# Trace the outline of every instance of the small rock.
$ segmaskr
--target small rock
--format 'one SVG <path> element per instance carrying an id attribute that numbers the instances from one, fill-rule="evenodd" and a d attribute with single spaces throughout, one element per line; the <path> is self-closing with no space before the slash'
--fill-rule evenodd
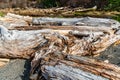
<path id="1" fill-rule="evenodd" d="M 105 63 L 109 63 L 109 60 L 104 60 Z"/>

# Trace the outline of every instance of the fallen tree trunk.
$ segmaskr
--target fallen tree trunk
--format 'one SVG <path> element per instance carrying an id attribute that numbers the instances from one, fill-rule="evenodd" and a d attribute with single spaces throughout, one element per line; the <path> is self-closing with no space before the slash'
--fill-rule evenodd
<path id="1" fill-rule="evenodd" d="M 55 58 L 55 57 L 54 53 L 51 57 L 47 56 L 48 57 L 50 58 L 49 61 L 46 61 L 46 58 L 44 59 L 39 60 L 35 62 L 33 60 L 33 64 L 37 64 L 32 66 L 31 75 L 31 79 L 33 80 L 37 80 L 41 79 L 41 76 L 44 76 L 46 80 L 50 79 L 55 80 L 53 79 L 58 80 L 60 79 L 63 80 L 69 79 L 74 80 L 89 80 L 93 79 L 102 80 L 109 80 L 107 79 L 114 80 L 119 80 L 120 78 L 120 69 L 119 67 L 112 64 L 104 63 L 106 62 L 97 61 L 93 59 L 89 59 L 85 57 L 70 56 L 68 55 L 63 59 L 59 59 L 59 57 Z M 101 76 L 103 77 L 100 77 Z"/>
<path id="2" fill-rule="evenodd" d="M 55 42 L 57 44 L 61 44 L 59 45 L 63 44 L 62 46 L 66 45 L 68 53 L 70 54 L 87 55 L 92 54 L 103 51 L 105 49 L 113 43 L 120 39 L 120 36 L 113 33 L 116 31 L 111 28 L 101 28 L 87 27 L 83 27 L 77 26 L 79 27 L 68 27 L 68 30 L 60 30 L 58 27 L 59 30 L 54 30 L 58 28 L 56 27 L 53 27 L 53 30 L 45 30 L 29 31 L 8 31 L 6 28 L 2 27 L 1 28 L 1 36 L 2 34 L 1 41 L 1 50 L 0 56 L 3 57 L 27 57 L 31 55 L 33 53 L 37 51 L 36 48 L 37 47 L 44 45 L 42 44 L 48 41 L 51 43 L 51 40 L 52 41 L 56 40 L 58 43 Z M 76 30 L 78 32 L 79 34 L 76 34 Z M 61 42 L 59 43 L 59 40 L 61 40 Z M 51 26 L 50 29 L 52 28 Z M 82 35 L 81 33 L 82 30 Z M 101 32 L 96 32 L 99 31 Z M 64 29 L 64 27 L 62 28 Z M 87 37 L 86 35 L 87 33 Z M 27 44 L 26 42 L 27 40 Z M 52 42 L 53 44 L 54 42 Z M 72 29 L 69 29 L 70 28 Z M 106 41 L 108 42 L 105 42 Z M 70 45 L 71 44 L 73 45 Z M 87 45 L 89 46 L 86 46 Z"/>
<path id="3" fill-rule="evenodd" d="M 100 27 L 118 27 L 120 24 L 120 23 L 116 21 L 111 19 L 99 18 L 86 17 L 82 18 L 54 18 L 44 17 L 41 17 L 37 18 L 33 18 L 32 23 L 32 24 L 36 25 L 40 24 L 38 25 L 50 25 L 65 26 L 69 26 L 73 25 L 76 26 L 74 25 L 81 26 L 85 26 Z"/>
<path id="4" fill-rule="evenodd" d="M 26 16 L 22 16 L 9 13 L 4 17 L 0 17 L 0 25 L 2 25 L 6 27 L 8 29 L 13 29 L 17 26 L 29 26 L 29 25 L 32 21 L 32 17 Z"/>
<path id="5" fill-rule="evenodd" d="M 120 27 L 120 23 L 116 21 L 111 19 L 97 18 L 88 17 L 80 18 L 54 18 L 44 17 L 34 18 L 27 16 L 22 16 L 10 13 L 8 13 L 5 17 L 1 17 L 0 20 L 0 24 L 5 26 L 6 28 L 10 29 L 14 29 L 18 26 L 22 27 L 23 26 L 29 27 L 31 25 L 39 25 L 44 26 L 42 25 L 46 26 L 44 25 L 49 26 L 84 26 L 99 27 L 107 27 L 118 28 L 119 25 Z"/>
<path id="6" fill-rule="evenodd" d="M 41 34 L 42 31 L 44 34 L 44 29 L 43 31 L 39 30 L 41 31 L 9 31 L 5 28 L 4 27 L 0 27 L 1 31 L 1 35 L 0 40 L 1 38 L 0 45 L 0 57 L 13 58 L 30 58 L 32 54 L 36 51 L 38 46 L 43 46 L 40 44 L 44 44 L 45 40 L 46 41 Z"/>

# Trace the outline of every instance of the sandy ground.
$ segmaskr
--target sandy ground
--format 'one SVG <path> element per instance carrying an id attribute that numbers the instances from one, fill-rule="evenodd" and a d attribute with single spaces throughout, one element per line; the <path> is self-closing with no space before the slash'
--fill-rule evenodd
<path id="1" fill-rule="evenodd" d="M 29 80 L 29 75 L 30 65 L 30 61 L 28 60 L 14 59 L 16 60 L 11 60 L 10 63 L 9 63 L 5 66 L 0 68 L 0 80 Z"/>
<path id="2" fill-rule="evenodd" d="M 109 61 L 109 63 L 115 64 L 119 66 L 120 66 L 120 44 L 116 46 L 113 45 L 111 46 L 101 53 L 101 55 L 97 57 L 96 58 L 103 61 L 107 61 L 105 60 Z"/>

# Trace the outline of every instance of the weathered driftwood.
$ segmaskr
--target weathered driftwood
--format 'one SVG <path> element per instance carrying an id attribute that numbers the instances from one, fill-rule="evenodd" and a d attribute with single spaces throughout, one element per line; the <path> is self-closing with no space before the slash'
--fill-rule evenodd
<path id="1" fill-rule="evenodd" d="M 45 57 L 47 58 L 43 58 L 39 60 L 39 59 L 35 61 L 33 61 L 32 71 L 31 72 L 31 77 L 29 77 L 33 80 L 37 80 L 41 79 L 41 75 L 45 77 L 45 79 L 60 80 L 64 80 L 68 79 L 73 80 L 89 80 L 93 79 L 98 80 L 119 80 L 120 78 L 120 67 L 116 66 L 112 64 L 104 63 L 106 62 L 97 61 L 93 59 L 88 59 L 90 58 L 76 56 L 66 55 L 65 57 L 61 58 L 59 57 L 60 55 L 61 54 L 57 55 L 53 53 L 51 53 L 53 54 Z M 48 57 L 49 59 L 49 60 L 47 59 Z M 99 76 L 96 76 L 97 75 Z M 100 77 L 101 76 L 103 77 Z"/>
<path id="2" fill-rule="evenodd" d="M 91 44 L 91 48 L 92 46 L 95 50 L 94 49 L 94 53 L 98 53 L 105 50 L 106 48 L 116 41 L 120 39 L 119 35 L 115 34 L 116 31 L 118 32 L 119 30 L 117 31 L 117 29 L 115 29 L 111 27 L 101 27 L 103 28 L 98 27 L 82 26 L 32 26 L 34 27 L 30 26 L 32 27 L 16 27 L 16 29 L 21 30 L 30 30 L 34 29 L 32 30 L 41 29 L 47 29 L 45 28 L 50 29 L 54 29 L 51 31 L 56 32 L 57 32 L 61 34 L 68 35 L 72 35 L 78 37 L 76 36 L 80 37 L 84 37 L 84 39 L 80 39 L 84 41 L 85 39 L 86 43 L 87 44 L 88 44 L 92 42 L 94 43 Z M 77 48 L 79 45 L 76 45 Z M 74 40 L 73 41 L 74 43 Z"/>
<path id="3" fill-rule="evenodd" d="M 95 76 L 93 76 L 91 77 L 86 74 L 84 74 L 84 77 L 82 76 L 83 78 L 77 76 L 80 76 L 84 73 L 82 73 L 78 71 L 76 71 L 76 72 L 73 76 L 72 73 L 76 70 L 74 69 L 78 69 L 90 72 L 100 76 L 102 76 L 108 79 L 119 80 L 120 78 L 120 68 L 116 66 L 109 64 L 108 64 L 101 62 L 93 60 L 88 59 L 81 57 L 77 57 L 77 58 L 73 56 L 72 57 L 74 58 L 69 57 L 68 61 L 61 60 L 60 62 L 58 59 L 57 65 L 56 63 L 55 67 L 46 65 L 44 65 L 42 66 L 43 70 L 43 72 L 47 73 L 49 77 L 47 77 L 48 80 L 50 76 L 50 78 L 53 77 L 51 78 L 56 79 L 63 78 L 65 80 L 67 78 L 74 80 L 72 79 L 76 80 L 79 79 L 86 80 L 85 78 L 87 77 L 89 79 L 95 79 Z M 52 73 L 51 74 L 52 70 L 53 69 L 54 69 L 56 73 L 57 71 L 58 70 L 59 74 L 54 74 L 54 72 Z M 62 68 L 61 71 L 57 69 L 56 70 L 57 66 L 58 68 Z M 64 76 L 65 77 L 60 77 L 59 78 L 60 74 Z M 67 72 L 68 70 L 68 72 L 73 71 L 73 72 L 67 74 Z M 62 74 L 62 70 L 64 72 L 66 72 L 65 74 Z M 65 70 L 63 66 L 67 66 L 65 68 Z M 54 67 L 53 68 L 52 68 L 50 67 Z M 69 74 L 69 78 L 68 76 Z M 44 73 L 43 74 L 44 76 Z M 55 76 L 57 77 L 54 77 Z M 99 77 L 98 78 L 99 80 Z"/>
<path id="4" fill-rule="evenodd" d="M 33 18 L 33 19 L 32 23 L 35 24 L 39 25 L 37 24 L 44 25 L 42 24 L 46 25 L 44 24 L 49 25 L 62 25 L 63 26 L 67 25 L 71 25 L 86 26 L 90 26 L 94 27 L 92 26 L 97 27 L 118 27 L 120 24 L 120 23 L 116 21 L 111 19 L 97 18 L 88 17 L 80 18 L 53 18 L 45 17 L 42 17 L 38 18 Z"/>
<path id="5" fill-rule="evenodd" d="M 65 44 L 67 49 L 66 51 L 69 51 L 66 53 L 77 55 L 75 54 L 82 55 L 87 55 L 97 53 L 102 51 L 112 44 L 113 43 L 120 39 L 120 36 L 115 34 L 112 34 L 116 31 L 111 28 L 102 28 L 86 27 L 82 27 L 78 26 L 80 27 L 70 27 L 74 29 L 72 30 L 73 29 L 69 30 L 70 29 L 63 31 L 65 30 L 46 30 L 28 31 L 9 31 L 6 29 L 7 28 L 1 27 L 1 52 L 0 56 L 7 57 L 24 57 L 29 55 L 29 56 L 36 51 L 35 48 L 41 46 L 39 45 L 48 40 L 49 40 L 49 42 L 56 40 L 58 43 L 55 42 L 56 44 L 64 46 Z M 76 30 L 79 34 L 75 34 L 75 30 Z M 108 32 L 108 34 L 106 33 L 104 33 L 104 31 Z M 97 31 L 101 31 L 102 32 L 97 32 Z M 80 34 L 82 32 L 83 32 L 84 33 Z M 9 44 L 9 45 L 6 44 L 10 43 Z M 80 30 L 81 32 L 79 32 Z M 87 37 L 86 35 L 87 33 Z M 26 42 L 27 40 L 27 44 Z M 60 40 L 60 44 L 59 42 Z M 52 43 L 54 43 L 53 41 Z M 58 48 L 60 48 L 59 46 Z M 86 46 L 87 45 L 89 46 Z"/>
<path id="6" fill-rule="evenodd" d="M 28 16 L 23 16 L 15 14 L 10 13 L 6 13 L 8 14 L 4 17 L 13 18 L 17 18 L 15 19 L 23 20 L 29 23 L 33 22 L 32 21 L 32 17 Z"/>
<path id="7" fill-rule="evenodd" d="M 40 75 L 44 76 L 47 79 L 57 80 L 61 79 L 63 80 L 67 79 L 78 80 L 76 79 L 84 80 L 89 79 L 87 80 L 93 79 L 104 80 L 102 79 L 108 80 L 106 79 L 117 80 L 119 80 L 120 78 L 120 74 L 119 70 L 120 68 L 114 65 L 105 63 L 104 62 L 96 61 L 91 59 L 80 57 L 82 56 L 77 57 L 73 56 L 74 55 L 86 55 L 86 54 L 90 55 L 91 53 L 94 54 L 94 53 L 103 51 L 104 49 L 108 47 L 108 45 L 111 45 L 111 42 L 115 40 L 115 41 L 120 39 L 119 35 L 114 34 L 110 34 L 100 33 L 97 35 L 93 37 L 89 35 L 89 37 L 92 37 L 92 39 L 88 38 L 87 39 L 88 35 L 82 34 L 82 39 L 80 33 L 80 37 L 78 33 L 76 38 L 76 33 L 73 37 L 73 33 L 72 36 L 70 31 L 69 33 L 71 34 L 62 35 L 58 34 L 60 33 L 45 35 L 45 36 L 48 41 L 48 42 L 35 53 L 35 56 L 32 62 L 31 77 L 29 77 L 33 80 L 38 80 L 42 77 Z M 101 38 L 101 42 L 94 40 L 94 39 L 102 37 L 104 38 Z M 98 77 L 99 76 L 95 77 L 97 76 L 90 74 L 91 73 L 102 76 L 106 78 L 104 78 Z M 81 70 L 87 71 L 84 74 L 82 71 Z M 90 75 L 94 77 L 92 77 L 88 76 Z M 72 56 L 69 56 L 70 53 Z M 91 33 L 94 34 L 94 33 L 95 32 Z M 84 39 L 83 37 L 84 35 Z M 86 36 L 86 40 L 85 38 Z M 111 40 L 110 38 L 111 36 Z M 89 73 L 87 72 L 91 72 Z"/>
<path id="8" fill-rule="evenodd" d="M 38 72 L 43 69 L 37 69 L 33 67 L 37 67 L 41 68 L 40 66 L 36 66 L 40 64 L 41 64 L 42 68 L 44 68 L 46 69 L 42 73 L 43 76 L 47 79 L 51 78 L 52 76 L 51 72 L 54 74 L 59 77 L 58 80 L 61 79 L 81 79 L 79 78 L 84 77 L 82 78 L 83 80 L 88 79 L 95 79 L 96 76 L 92 74 L 90 75 L 94 76 L 93 78 L 89 76 L 87 74 L 89 73 L 85 72 L 84 74 L 86 75 L 82 76 L 83 75 L 81 70 L 85 70 L 84 69 L 89 72 L 91 72 L 95 74 L 104 74 L 101 76 L 111 79 L 117 79 L 119 80 L 119 75 L 115 76 L 115 74 L 119 74 L 115 71 L 118 71 L 119 68 L 112 72 L 108 76 L 109 71 L 106 71 L 106 68 L 101 69 L 97 68 L 95 70 L 94 66 L 88 65 L 91 64 L 95 65 L 93 62 L 83 65 L 79 67 L 77 67 L 77 70 L 81 71 L 81 73 L 77 73 L 75 74 L 82 77 L 75 77 L 75 76 L 70 77 L 67 75 L 64 77 L 63 77 L 59 75 L 63 75 L 64 69 L 64 68 L 68 67 L 67 73 L 69 70 L 75 70 L 76 72 L 76 67 L 75 69 L 73 64 L 72 66 L 73 62 L 74 64 L 78 64 L 74 61 L 69 61 L 72 60 L 68 58 L 68 61 L 64 61 L 64 58 L 65 56 L 69 54 L 76 55 L 90 55 L 98 51 L 100 52 L 101 49 L 104 49 L 108 47 L 108 45 L 110 45 L 116 41 L 120 39 L 120 36 L 112 33 L 111 34 L 105 33 L 104 34 L 105 29 L 102 29 L 98 28 L 100 32 L 98 32 L 98 30 L 93 27 L 87 27 L 84 29 L 83 27 L 75 28 L 78 34 L 76 34 L 75 30 L 70 29 L 66 30 L 59 29 L 55 28 L 51 30 L 46 30 L 28 31 L 20 31 L 14 30 L 10 31 L 5 28 L 2 26 L 0 27 L 1 31 L 1 41 L 0 55 L 1 57 L 14 58 L 29 58 L 33 56 L 35 52 L 35 55 L 32 64 L 33 69 L 32 67 L 31 72 L 31 78 L 34 80 L 35 80 L 34 77 L 41 77 L 39 76 L 35 76 L 40 73 L 38 73 L 34 74 L 34 69 L 38 70 Z M 49 62 L 53 57 L 53 66 L 51 66 L 46 65 L 45 68 L 42 64 L 39 60 L 40 59 L 45 59 L 46 63 L 51 64 L 51 62 Z M 59 68 L 60 65 L 61 69 L 62 70 L 63 68 L 63 72 L 59 72 L 58 76 L 57 74 L 58 73 L 53 71 L 47 72 L 47 70 L 51 67 L 56 70 Z M 63 59 L 63 62 L 60 62 L 60 64 L 56 69 L 55 65 L 57 66 L 55 61 L 58 61 L 56 60 L 54 61 L 55 58 L 57 58 L 61 60 L 62 61 Z M 116 31 L 111 28 L 107 28 L 106 30 L 114 32 Z M 113 70 L 114 67 L 107 67 L 111 70 Z M 105 65 L 101 64 L 100 63 L 100 67 Z M 79 29 L 81 29 L 81 32 L 79 32 Z M 106 46 L 105 46 L 101 44 L 106 44 Z M 69 74 L 72 75 L 74 71 L 73 72 Z M 101 77 L 98 77 L 98 79 L 101 79 Z M 107 40 L 108 40 L 108 42 L 104 42 Z M 82 61 L 85 63 L 88 63 L 84 61 Z M 100 72 L 102 70 L 105 72 Z M 79 33 L 84 32 L 81 34 Z M 97 69 L 97 72 L 93 72 L 96 71 Z M 50 75 L 47 77 L 45 76 Z M 71 66 L 72 68 L 72 69 L 70 68 Z M 50 69 L 51 70 L 53 69 L 50 68 Z M 45 71 L 46 71 L 46 73 L 44 73 Z M 71 65 L 70 62 L 72 63 Z M 38 80 L 40 79 L 35 79 Z M 87 37 L 86 35 L 87 33 Z M 110 39 L 110 43 L 109 41 Z"/>
<path id="9" fill-rule="evenodd" d="M 42 35 L 41 36 L 41 32 L 45 32 L 43 31 L 45 30 L 41 31 L 42 30 L 36 31 L 9 31 L 5 28 L 2 26 L 0 28 L 1 29 L 1 33 L 0 34 L 1 34 L 0 41 L 0 57 L 15 58 L 29 58 L 32 54 L 33 53 L 37 50 L 37 47 L 41 46 L 41 43 L 42 45 L 45 41 Z"/>
<path id="10" fill-rule="evenodd" d="M 16 26 L 29 26 L 29 24 L 34 25 L 43 25 L 50 26 L 48 25 L 55 26 L 84 26 L 99 27 L 107 27 L 118 28 L 119 25 L 120 27 L 120 23 L 116 21 L 111 19 L 97 18 L 88 17 L 80 18 L 54 18 L 44 17 L 34 18 L 27 16 L 22 16 L 10 13 L 8 13 L 5 17 L 1 17 L 0 20 L 0 24 L 5 26 L 6 28 L 11 29 L 12 29 L 16 28 Z"/>
<path id="11" fill-rule="evenodd" d="M 0 58 L 0 67 L 4 66 L 5 65 L 9 62 L 9 59 Z"/>
<path id="12" fill-rule="evenodd" d="M 96 27 L 94 26 L 99 27 L 113 27 L 115 28 L 119 26 L 120 24 L 120 23 L 116 21 L 111 19 L 97 18 L 88 17 L 80 18 L 54 18 L 44 17 L 34 18 L 27 16 L 22 16 L 10 13 L 8 13 L 5 17 L 1 17 L 0 20 L 5 22 L 7 22 L 11 25 L 9 26 L 15 26 L 13 27 L 18 26 L 28 26 L 28 24 L 43 25 L 53 25 L 62 26 L 60 25 L 65 26 L 71 25 L 69 26 L 73 25 L 76 26 L 74 25 L 81 26 L 92 26 Z M 20 23 L 21 21 L 21 25 Z M 8 28 L 9 30 L 9 27 Z"/>
<path id="13" fill-rule="evenodd" d="M 44 77 L 45 79 L 60 80 L 72 79 L 73 80 L 89 80 L 93 79 L 100 80 L 109 80 L 107 79 L 115 80 L 119 80 L 120 78 L 120 68 L 117 66 L 107 63 L 90 59 L 81 56 L 89 55 L 93 55 L 92 56 L 99 53 L 103 51 L 109 46 L 119 40 L 120 40 L 119 27 L 118 28 L 119 23 L 118 22 L 112 23 L 107 24 L 107 23 L 104 24 L 104 19 L 99 19 L 96 22 L 97 25 L 92 25 L 96 21 L 93 21 L 97 19 L 86 18 L 81 20 L 82 23 L 82 20 L 86 24 L 90 23 L 90 25 L 75 26 L 71 24 L 69 25 L 71 26 L 55 26 L 50 24 L 48 27 L 48 25 L 36 26 L 21 26 L 15 27 L 12 29 L 19 29 L 17 30 L 7 30 L 11 28 L 5 28 L 4 26 L 0 25 L 0 57 L 13 58 L 33 58 L 32 62 L 31 63 L 31 74 L 30 78 L 33 80 L 39 80 Z M 51 17 L 51 19 L 47 18 L 39 20 L 45 22 L 45 24 L 51 21 L 54 22 L 59 22 L 64 21 L 69 22 L 75 22 L 71 19 L 61 19 L 61 21 L 59 19 L 54 21 Z M 14 16 L 20 19 L 24 19 L 24 17 L 18 16 Z M 99 27 L 102 22 L 104 26 Z M 108 21 L 110 20 L 105 20 L 106 21 L 110 22 Z M 9 15 L 12 16 L 13 18 L 13 15 Z"/>
<path id="14" fill-rule="evenodd" d="M 29 25 L 32 21 L 32 17 L 26 16 L 22 16 L 14 14 L 9 13 L 3 17 L 0 17 L 0 25 L 4 25 L 5 27 L 9 29 L 13 29 L 17 26 L 29 26 Z"/>

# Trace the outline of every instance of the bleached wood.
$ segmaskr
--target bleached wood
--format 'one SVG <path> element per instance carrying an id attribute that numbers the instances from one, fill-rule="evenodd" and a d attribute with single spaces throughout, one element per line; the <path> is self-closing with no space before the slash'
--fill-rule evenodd
<path id="1" fill-rule="evenodd" d="M 90 26 L 94 27 L 92 26 L 97 27 L 111 27 L 118 28 L 119 25 L 120 27 L 120 23 L 116 21 L 111 19 L 99 18 L 86 17 L 80 18 L 53 18 L 45 17 L 41 17 L 39 18 L 33 18 L 33 19 L 32 23 L 35 24 L 39 25 L 37 24 L 43 25 L 41 24 L 52 25 L 59 25 L 66 26 L 64 25 L 68 26 L 72 25 L 76 26 L 74 25 L 83 26 Z"/>
<path id="2" fill-rule="evenodd" d="M 42 35 L 40 34 L 45 32 L 47 31 L 47 33 L 49 33 L 49 30 L 48 30 L 44 31 L 46 30 L 30 31 L 18 31 L 14 30 L 12 31 L 8 31 L 5 27 L 5 29 L 1 27 L 0 26 L 1 31 L 0 44 L 0 57 L 13 58 L 30 58 L 33 53 L 37 50 L 37 47 L 44 45 L 45 40 L 46 41 Z"/>
<path id="3" fill-rule="evenodd" d="M 60 65 L 52 66 L 46 66 L 48 65 L 44 66 L 43 65 L 44 69 L 43 77 L 44 75 L 47 80 L 49 79 L 56 80 L 68 80 L 66 79 L 75 80 L 93 80 L 91 79 L 96 80 L 109 80 L 109 79 L 99 76 L 92 74 L 88 72 L 86 72 L 80 69 L 72 67 L 73 66 L 68 66 L 63 63 L 58 64 Z"/>
<path id="4" fill-rule="evenodd" d="M 66 38 L 69 37 L 66 41 L 69 43 L 69 41 L 71 41 L 75 42 L 73 44 L 75 45 L 71 46 L 70 48 L 68 43 L 67 45 L 70 54 L 77 54 L 81 55 L 81 53 L 84 54 L 89 54 L 89 50 L 90 51 L 93 53 L 97 53 L 102 51 L 112 44 L 113 43 L 120 39 L 120 36 L 113 33 L 116 31 L 111 28 L 106 28 L 108 27 L 102 28 L 98 28 L 100 27 L 94 28 L 96 27 L 82 26 L 76 26 L 70 27 L 72 26 L 66 26 L 68 27 L 63 26 L 57 27 L 59 26 L 54 26 L 46 27 L 46 26 L 41 30 L 33 31 L 35 30 L 29 31 L 10 31 L 3 27 L 1 27 L 1 30 L 4 29 L 1 37 L 1 48 L 3 45 L 8 47 L 5 48 L 12 48 L 9 51 L 7 50 L 4 51 L 8 51 L 8 52 L 4 52 L 3 49 L 1 49 L 3 53 L 5 53 L 4 56 L 6 56 L 5 54 L 7 54 L 11 50 L 12 54 L 11 56 L 16 53 L 19 53 L 20 56 L 22 52 L 22 54 L 27 56 L 29 55 L 25 55 L 29 53 L 30 54 L 35 53 L 33 52 L 37 50 L 31 49 L 28 48 L 32 47 L 31 48 L 37 47 L 40 43 L 40 39 L 43 43 L 45 39 L 42 37 L 47 37 L 46 33 L 51 35 L 50 36 L 51 41 L 53 36 L 53 35 L 50 34 L 58 33 L 60 37 L 60 35 L 64 35 Z M 24 50 L 22 51 L 18 51 L 20 48 L 20 46 L 22 50 L 22 48 L 26 48 L 26 50 L 24 54 Z M 79 33 L 77 38 L 75 34 L 75 30 L 76 31 Z M 79 39 L 80 34 L 81 35 L 83 35 L 83 38 L 81 39 Z M 95 48 L 95 50 L 92 50 L 92 48 Z M 8 42 L 10 45 L 7 46 Z M 72 39 L 72 37 L 74 37 L 73 40 Z M 13 55 L 16 56 L 17 58 L 17 55 Z M 68 36 L 71 35 L 71 37 Z M 62 43 L 63 45 L 65 44 L 63 43 Z M 66 28 L 65 30 L 63 29 Z M 44 34 L 45 31 L 45 36 Z M 33 42 L 30 41 L 32 40 Z M 41 33 L 42 31 L 42 35 Z M 71 33 L 72 31 L 72 35 Z M 87 37 L 86 35 L 87 33 Z M 27 40 L 27 44 L 26 42 Z M 99 39 L 100 38 L 102 39 Z M 94 41 L 95 40 L 97 41 Z M 31 44 L 33 45 L 30 45 Z M 87 45 L 89 46 L 86 46 Z M 15 51 L 12 51 L 13 50 Z M 28 53 L 27 51 L 28 50 Z"/>
<path id="5" fill-rule="evenodd" d="M 2 67 L 7 64 L 10 60 L 9 59 L 1 58 L 0 59 L 0 67 Z"/>
<path id="6" fill-rule="evenodd" d="M 15 14 L 9 13 L 7 13 L 7 15 L 5 17 L 16 19 L 23 20 L 29 23 L 33 22 L 32 21 L 32 17 L 28 16 L 23 16 Z"/>
<path id="7" fill-rule="evenodd" d="M 41 76 L 43 76 L 48 80 L 50 79 L 55 80 L 68 80 L 66 79 L 75 80 L 89 80 L 93 79 L 98 80 L 109 80 L 107 79 L 114 80 L 120 80 L 120 67 L 107 63 L 90 59 L 81 56 L 92 55 L 94 55 L 99 53 L 103 51 L 107 48 L 112 44 L 119 40 L 120 40 L 120 35 L 116 32 L 119 32 L 119 23 L 113 20 L 109 19 L 93 18 L 88 18 L 71 18 L 67 19 L 51 18 L 33 18 L 33 24 L 42 24 L 38 26 L 17 26 L 11 29 L 10 31 L 11 28 L 1 25 L 0 26 L 0 57 L 13 58 L 33 58 L 32 62 L 31 63 L 31 74 L 30 78 L 33 80 L 40 80 Z M 21 16 L 13 14 L 9 14 L 5 17 L 8 17 L 15 18 L 19 20 L 23 19 L 24 21 L 28 22 L 30 22 L 26 20 L 32 20 L 24 16 Z M 59 24 L 59 23 L 63 26 L 56 25 L 56 23 Z M 35 19 L 39 22 L 34 22 L 34 19 Z"/>
<path id="8" fill-rule="evenodd" d="M 98 61 L 93 59 L 85 58 L 87 57 L 73 56 L 69 55 L 63 59 L 57 58 L 54 57 L 55 54 L 54 53 L 52 57 L 51 55 L 51 60 L 47 61 L 44 61 L 45 59 L 42 60 L 41 64 L 37 62 L 41 62 L 40 61 L 36 62 L 36 65 L 32 68 L 33 72 L 31 75 L 31 76 L 35 76 L 35 75 L 37 76 L 32 79 L 34 80 L 38 80 L 34 78 L 38 77 L 39 79 L 40 75 L 39 73 L 42 73 L 42 77 L 43 76 L 48 80 L 48 79 L 57 80 L 64 80 L 68 79 L 75 80 L 89 80 L 93 79 L 98 80 L 119 80 L 120 78 L 120 67 L 117 66 L 109 63 L 104 63 L 106 62 Z M 43 65 L 42 62 L 44 63 Z M 40 72 L 37 72 L 38 71 Z"/>

